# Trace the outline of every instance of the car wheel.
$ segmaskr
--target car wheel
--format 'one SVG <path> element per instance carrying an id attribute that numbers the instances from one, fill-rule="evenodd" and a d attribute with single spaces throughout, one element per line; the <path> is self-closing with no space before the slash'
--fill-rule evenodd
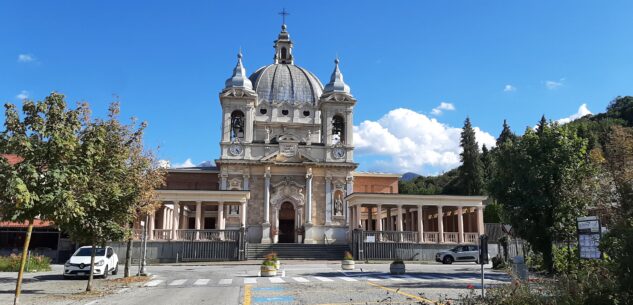
<path id="1" fill-rule="evenodd" d="M 117 275 L 118 273 L 118 264 L 116 264 L 116 266 L 112 273 L 112 275 Z"/>
<path id="2" fill-rule="evenodd" d="M 108 278 L 109 266 L 106 265 L 105 269 L 104 270 L 103 276 L 102 277 L 103 279 L 107 279 Z"/>
<path id="3" fill-rule="evenodd" d="M 453 262 L 453 258 L 450 256 L 445 256 L 443 260 L 443 264 L 452 264 Z"/>

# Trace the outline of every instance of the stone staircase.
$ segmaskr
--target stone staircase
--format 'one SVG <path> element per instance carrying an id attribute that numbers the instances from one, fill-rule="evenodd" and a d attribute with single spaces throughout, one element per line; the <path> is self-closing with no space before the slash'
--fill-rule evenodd
<path id="1" fill-rule="evenodd" d="M 349 251 L 349 246 L 345 244 L 334 245 L 316 244 L 263 244 L 249 243 L 247 246 L 247 259 L 262 259 L 269 253 L 274 251 L 280 259 L 303 259 L 326 260 L 341 260 L 345 251 Z"/>

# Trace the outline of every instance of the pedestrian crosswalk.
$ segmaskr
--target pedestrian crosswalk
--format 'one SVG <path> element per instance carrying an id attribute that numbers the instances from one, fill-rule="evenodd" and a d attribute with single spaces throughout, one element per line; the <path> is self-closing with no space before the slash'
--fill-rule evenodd
<path id="1" fill-rule="evenodd" d="M 417 276 L 413 275 L 399 275 L 377 274 L 369 275 L 341 276 L 334 275 L 329 277 L 323 276 L 267 277 L 249 277 L 218 279 L 164 279 L 156 278 L 144 284 L 145 287 L 153 287 L 166 286 L 170 287 L 183 286 L 232 285 L 252 284 L 250 285 L 261 284 L 308 283 L 328 283 L 340 281 L 345 282 L 357 282 L 361 281 L 378 282 L 422 282 L 449 281 L 467 283 L 480 281 L 473 277 L 463 277 L 459 278 L 451 277 L 432 277 L 421 274 Z M 490 281 L 495 282 L 495 280 L 487 280 Z"/>

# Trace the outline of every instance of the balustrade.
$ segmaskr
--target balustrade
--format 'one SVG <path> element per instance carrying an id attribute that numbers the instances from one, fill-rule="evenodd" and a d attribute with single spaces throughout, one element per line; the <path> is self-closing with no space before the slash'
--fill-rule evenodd
<path id="1" fill-rule="evenodd" d="M 458 233 L 454 232 L 445 232 L 444 235 L 444 242 L 447 243 L 458 243 Z"/>

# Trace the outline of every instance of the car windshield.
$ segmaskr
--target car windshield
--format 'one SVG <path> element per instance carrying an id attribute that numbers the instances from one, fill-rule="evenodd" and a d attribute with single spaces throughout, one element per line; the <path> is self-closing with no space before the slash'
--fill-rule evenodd
<path id="1" fill-rule="evenodd" d="M 461 250 L 461 246 L 457 246 L 459 247 L 455 247 L 449 251 L 455 252 L 459 252 Z"/>
<path id="2" fill-rule="evenodd" d="M 92 248 L 81 248 L 73 255 L 76 256 L 91 256 L 92 252 Z M 96 248 L 95 251 L 96 256 L 104 256 L 105 254 L 105 248 Z"/>

